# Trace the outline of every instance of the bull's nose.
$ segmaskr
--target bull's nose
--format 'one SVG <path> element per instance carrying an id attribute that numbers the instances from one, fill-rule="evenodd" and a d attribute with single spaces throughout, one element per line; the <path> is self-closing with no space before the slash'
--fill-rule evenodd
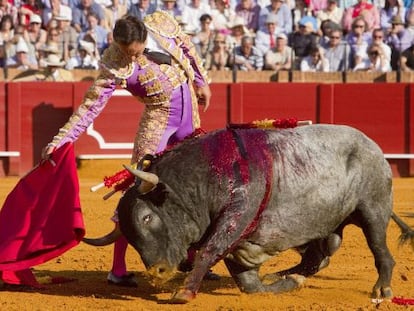
<path id="1" fill-rule="evenodd" d="M 151 267 L 148 271 L 151 276 L 156 279 L 162 282 L 165 282 L 171 279 L 175 273 L 176 269 L 173 268 L 167 264 L 163 263 L 159 263 Z"/>
<path id="2" fill-rule="evenodd" d="M 163 276 L 167 273 L 168 269 L 166 265 L 162 264 L 160 265 L 155 267 L 155 272 L 154 270 L 155 275 L 153 276 L 160 278 L 164 278 Z"/>

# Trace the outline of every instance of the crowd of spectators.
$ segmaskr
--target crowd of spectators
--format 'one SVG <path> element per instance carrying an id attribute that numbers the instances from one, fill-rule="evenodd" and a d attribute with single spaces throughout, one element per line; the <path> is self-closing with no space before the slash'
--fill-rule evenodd
<path id="1" fill-rule="evenodd" d="M 374 71 L 385 72 L 393 70 L 414 71 L 414 0 L 180 0 L 0 0 L 0 66 L 24 70 L 44 68 L 53 63 L 58 67 L 69 69 L 98 69 L 100 57 L 112 40 L 112 29 L 117 19 L 126 14 L 134 15 L 141 19 L 157 10 L 164 10 L 173 15 L 192 39 L 206 69 L 215 71 L 236 69 L 246 71 L 273 70 L 292 70 L 329 72 L 342 71 Z"/>

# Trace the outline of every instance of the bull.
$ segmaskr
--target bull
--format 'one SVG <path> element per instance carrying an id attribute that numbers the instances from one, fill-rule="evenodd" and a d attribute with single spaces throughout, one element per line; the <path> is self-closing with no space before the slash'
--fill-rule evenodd
<path id="1" fill-rule="evenodd" d="M 146 171 L 128 168 L 136 177 L 136 183 L 124 193 L 118 204 L 120 230 L 139 254 L 147 270 L 155 282 L 164 282 L 172 278 L 180 264 L 186 260 L 188 248 L 196 248 L 197 252 L 191 272 L 187 275 L 182 288 L 172 295 L 171 303 L 185 303 L 195 298 L 204 276 L 214 264 L 223 259 L 228 270 L 242 292 L 284 292 L 300 287 L 305 277 L 314 274 L 327 265 L 330 257 L 341 245 L 343 228 L 351 223 L 361 228 L 375 260 L 378 277 L 371 293 L 374 299 L 392 298 L 391 279 L 395 263 L 386 243 L 386 230 L 391 218 L 401 227 L 401 240 L 414 242 L 414 232 L 392 211 L 392 172 L 379 146 L 360 131 L 347 126 L 319 124 L 280 130 L 229 128 L 215 131 L 197 138 L 189 139 L 159 156 L 151 158 L 151 167 Z M 259 268 L 269 258 L 291 248 L 301 251 L 302 259 L 295 267 L 269 275 L 267 282 L 259 278 Z M 100 239 L 85 239 L 87 243 L 95 245 L 112 242 L 115 232 Z"/>

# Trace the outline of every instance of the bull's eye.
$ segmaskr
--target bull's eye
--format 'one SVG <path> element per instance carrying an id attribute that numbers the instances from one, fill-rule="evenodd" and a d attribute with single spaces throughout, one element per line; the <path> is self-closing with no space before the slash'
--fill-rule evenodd
<path id="1" fill-rule="evenodd" d="M 152 217 L 151 215 L 147 215 L 143 217 L 143 223 L 145 224 L 149 224 L 151 222 L 152 218 Z"/>

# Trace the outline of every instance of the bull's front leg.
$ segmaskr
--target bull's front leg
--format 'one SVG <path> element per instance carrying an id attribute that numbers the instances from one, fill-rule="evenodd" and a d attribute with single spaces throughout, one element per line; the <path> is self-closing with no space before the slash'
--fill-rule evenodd
<path id="1" fill-rule="evenodd" d="M 222 209 L 212 225 L 212 233 L 206 238 L 205 242 L 197 254 L 194 263 L 194 267 L 185 280 L 184 287 L 174 294 L 171 300 L 172 303 L 185 303 L 195 298 L 204 276 L 212 266 L 222 259 L 237 246 L 245 231 L 251 224 L 257 213 L 257 209 L 249 207 L 247 196 L 247 191 L 244 186 L 240 186 L 233 190 L 229 204 L 222 208 Z"/>

